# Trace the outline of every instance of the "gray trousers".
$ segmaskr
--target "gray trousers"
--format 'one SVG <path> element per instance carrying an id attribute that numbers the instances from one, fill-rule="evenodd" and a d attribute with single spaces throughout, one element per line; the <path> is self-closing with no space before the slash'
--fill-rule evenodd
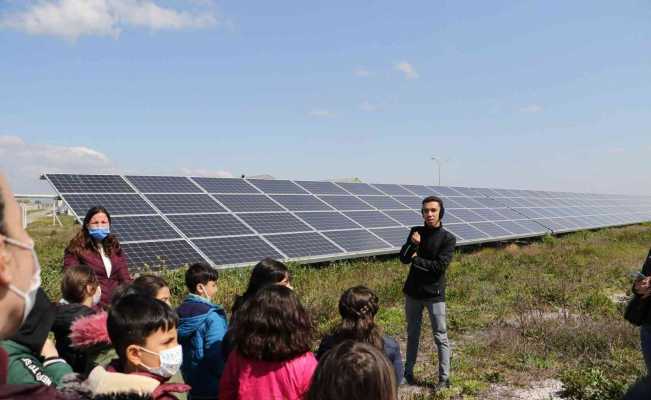
<path id="1" fill-rule="evenodd" d="M 445 302 L 431 302 L 418 300 L 405 295 L 405 308 L 407 324 L 407 345 L 405 371 L 405 375 L 413 375 L 413 370 L 416 360 L 418 351 L 422 322 L 423 309 L 426 308 L 430 318 L 434 340 L 438 350 L 439 368 L 439 381 L 448 380 L 450 373 L 450 350 L 447 333 L 446 322 L 446 307 Z"/>

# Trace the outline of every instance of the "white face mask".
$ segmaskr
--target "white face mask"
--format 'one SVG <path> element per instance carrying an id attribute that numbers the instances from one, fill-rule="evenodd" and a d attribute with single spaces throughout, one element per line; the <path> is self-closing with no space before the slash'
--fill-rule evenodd
<path id="1" fill-rule="evenodd" d="M 178 372 L 182 364 L 183 359 L 182 346 L 180 345 L 175 346 L 175 347 L 156 353 L 146 349 L 144 347 L 140 347 L 140 349 L 148 353 L 159 356 L 160 363 L 160 367 L 154 368 L 149 367 L 144 364 L 141 364 L 146 370 L 153 374 L 167 378 L 171 377 Z"/>
<path id="2" fill-rule="evenodd" d="M 99 286 L 98 286 L 93 296 L 92 301 L 93 306 L 94 306 L 100 303 L 102 293 L 101 291 L 101 287 Z"/>
<path id="3" fill-rule="evenodd" d="M 39 261 L 33 246 L 21 242 L 7 237 L 3 237 L 5 242 L 23 249 L 31 251 L 33 259 L 35 270 L 33 275 L 27 292 L 23 291 L 12 284 L 9 284 L 8 289 L 23 299 L 24 303 L 24 309 L 21 324 L 24 322 L 34 306 L 37 292 L 41 284 L 41 279 L 40 275 L 41 269 Z"/>

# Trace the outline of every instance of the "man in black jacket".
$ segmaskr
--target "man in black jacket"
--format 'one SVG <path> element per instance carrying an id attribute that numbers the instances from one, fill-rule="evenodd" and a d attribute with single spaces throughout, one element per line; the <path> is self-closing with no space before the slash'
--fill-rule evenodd
<path id="1" fill-rule="evenodd" d="M 435 386 L 437 390 L 449 386 L 450 366 L 450 351 L 447 334 L 446 323 L 445 290 L 445 272 L 452 258 L 456 242 L 455 236 L 443 229 L 441 221 L 444 214 L 443 200 L 435 196 L 431 196 L 424 199 L 422 203 L 422 214 L 425 225 L 412 228 L 406 242 L 403 246 L 400 253 L 400 259 L 403 264 L 411 264 L 406 282 L 404 286 L 408 342 L 405 369 L 405 380 L 412 385 L 414 381 L 413 370 L 417 355 L 420 336 L 423 309 L 427 308 L 430 317 L 434 339 L 438 349 L 439 369 L 439 383 Z"/>

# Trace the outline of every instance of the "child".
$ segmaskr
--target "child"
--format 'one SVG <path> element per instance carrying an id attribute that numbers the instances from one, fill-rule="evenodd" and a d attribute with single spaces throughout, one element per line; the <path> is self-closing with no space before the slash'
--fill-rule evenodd
<path id="1" fill-rule="evenodd" d="M 189 267 L 185 275 L 186 286 L 190 292 L 177 311 L 180 317 L 179 332 L 179 341 L 183 347 L 183 365 L 181 370 L 185 381 L 192 387 L 190 394 L 190 399 L 216 398 L 218 393 L 218 384 L 224 368 L 224 359 L 222 351 L 222 341 L 227 329 L 227 320 L 226 315 L 222 307 L 210 302 L 217 290 L 216 283 L 218 279 L 218 272 L 206 264 L 196 263 Z"/>
<path id="2" fill-rule="evenodd" d="M 375 323 L 374 318 L 379 309 L 379 299 L 370 289 L 364 286 L 358 286 L 345 290 L 339 301 L 339 312 L 343 320 L 332 334 L 325 337 L 322 341 L 317 352 L 317 358 L 320 359 L 328 350 L 344 340 L 351 340 L 368 343 L 383 351 L 392 364 L 395 375 L 396 382 L 400 383 L 403 375 L 402 359 L 398 343 L 391 336 L 382 335 L 380 328 Z"/>
<path id="3" fill-rule="evenodd" d="M 160 300 L 171 306 L 171 295 L 169 286 L 163 278 L 155 275 L 146 274 L 140 276 L 131 283 L 131 286 L 144 295 L 150 297 Z"/>
<path id="4" fill-rule="evenodd" d="M 234 320 L 237 312 L 244 302 L 255 294 L 261 288 L 271 284 L 278 284 L 287 286 L 291 289 L 290 280 L 290 274 L 287 266 L 283 263 L 267 257 L 256 264 L 252 271 L 247 289 L 244 294 L 236 297 L 231 312 L 231 320 Z"/>
<path id="5" fill-rule="evenodd" d="M 243 304 L 234 323 L 234 340 L 235 348 L 229 356 L 219 387 L 219 400 L 244 399 L 264 400 L 269 399 L 282 399 L 291 400 L 302 399 L 307 392 L 317 361 L 310 351 L 312 328 L 310 317 L 292 290 L 282 285 L 272 285 L 261 289 L 251 298 Z"/>
<path id="6" fill-rule="evenodd" d="M 39 288 L 36 294 L 34 305 L 25 321 L 11 338 L 1 341 L 0 345 L 8 354 L 8 363 L 7 384 L 43 384 L 49 386 L 59 386 L 62 382 L 64 376 L 73 373 L 72 368 L 60 357 L 52 341 L 47 338 L 54 320 L 54 307 L 43 290 Z"/>
<path id="7" fill-rule="evenodd" d="M 344 399 L 367 400 L 397 400 L 397 386 L 391 366 L 385 356 L 375 346 L 365 343 L 346 340 L 336 346 L 321 359 L 314 375 L 313 381 L 306 400 L 337 400 Z"/>
<path id="8" fill-rule="evenodd" d="M 177 340 L 177 331 L 178 317 L 168 305 L 156 299 L 136 294 L 128 294 L 114 302 L 108 314 L 107 325 L 108 334 L 118 356 L 118 360 L 113 360 L 105 371 L 101 367 L 97 367 L 90 373 L 88 386 L 96 388 L 106 386 L 107 371 L 134 375 L 138 376 L 131 381 L 125 380 L 125 386 L 132 382 L 135 390 L 143 390 L 142 380 L 148 381 L 152 399 L 177 399 L 172 393 L 190 391 L 190 386 L 183 384 L 170 384 L 166 383 L 179 369 L 182 362 L 182 350 Z"/>
<path id="9" fill-rule="evenodd" d="M 90 267 L 82 265 L 65 268 L 61 283 L 62 300 L 56 305 L 56 314 L 52 328 L 55 335 L 56 348 L 60 356 L 68 362 L 75 372 L 84 374 L 88 373 L 93 365 L 89 361 L 88 353 L 71 347 L 70 335 L 72 324 L 79 319 L 94 314 L 93 307 L 99 303 L 101 296 L 101 289 L 97 278 L 94 272 Z"/>

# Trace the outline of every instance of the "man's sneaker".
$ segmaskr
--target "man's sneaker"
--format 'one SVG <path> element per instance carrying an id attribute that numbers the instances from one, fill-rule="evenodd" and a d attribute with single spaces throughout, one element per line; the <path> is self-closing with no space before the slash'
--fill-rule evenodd
<path id="1" fill-rule="evenodd" d="M 450 386 L 451 385 L 449 380 L 441 380 L 434 386 L 434 390 L 438 392 L 439 391 L 449 388 Z"/>

